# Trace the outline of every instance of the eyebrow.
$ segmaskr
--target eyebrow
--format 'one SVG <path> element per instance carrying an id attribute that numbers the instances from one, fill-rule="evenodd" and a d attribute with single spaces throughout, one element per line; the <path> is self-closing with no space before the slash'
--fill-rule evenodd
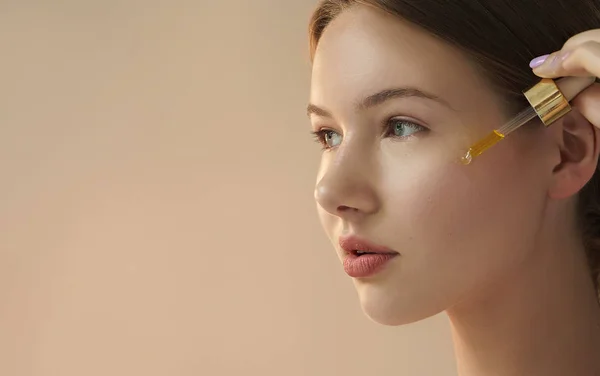
<path id="1" fill-rule="evenodd" d="M 392 99 L 401 98 L 416 97 L 435 101 L 451 109 L 451 106 L 444 100 L 439 97 L 416 88 L 405 87 L 399 88 L 387 89 L 374 94 L 367 97 L 358 103 L 356 107 L 360 110 L 368 109 L 374 107 Z M 309 117 L 313 114 L 324 117 L 332 117 L 330 112 L 320 107 L 310 103 L 307 108 L 307 114 Z"/>

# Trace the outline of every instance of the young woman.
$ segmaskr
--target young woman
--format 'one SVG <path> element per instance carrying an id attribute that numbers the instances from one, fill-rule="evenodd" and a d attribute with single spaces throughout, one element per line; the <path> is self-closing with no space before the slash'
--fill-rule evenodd
<path id="1" fill-rule="evenodd" d="M 363 310 L 374 321 L 388 325 L 403 325 L 446 311 L 451 322 L 460 376 L 559 375 L 600 375 L 600 307 L 598 303 L 598 276 L 600 265 L 600 175 L 597 171 L 600 145 L 600 84 L 595 84 L 574 99 L 572 111 L 547 129 L 538 119 L 528 124 L 466 166 L 457 162 L 465 148 L 528 106 L 522 91 L 537 83 L 541 77 L 600 76 L 600 29 L 600 3 L 595 0 L 429 0 L 327 0 L 320 3 L 311 20 L 310 36 L 313 65 L 309 112 L 313 130 L 323 149 L 315 193 L 320 219 L 358 293 Z"/>

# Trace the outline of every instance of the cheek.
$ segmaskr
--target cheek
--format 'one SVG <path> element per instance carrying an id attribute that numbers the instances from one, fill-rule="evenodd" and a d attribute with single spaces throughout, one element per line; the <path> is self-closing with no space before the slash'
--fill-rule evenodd
<path id="1" fill-rule="evenodd" d="M 397 234 L 395 239 L 391 239 L 407 259 L 413 259 L 414 271 L 429 269 L 439 276 L 446 274 L 455 278 L 458 273 L 464 273 L 466 268 L 486 273 L 514 262 L 523 255 L 519 252 L 533 239 L 543 204 L 543 197 L 526 167 L 499 155 L 469 166 L 464 166 L 457 163 L 435 163 L 431 161 L 419 161 L 403 168 L 391 169 L 386 175 L 384 195 L 390 223 L 388 233 Z"/>

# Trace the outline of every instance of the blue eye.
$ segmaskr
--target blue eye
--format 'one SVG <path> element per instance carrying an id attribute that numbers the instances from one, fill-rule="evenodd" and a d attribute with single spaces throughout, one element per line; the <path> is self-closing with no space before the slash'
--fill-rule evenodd
<path id="1" fill-rule="evenodd" d="M 387 124 L 387 128 L 384 136 L 391 137 L 405 138 L 427 129 L 424 127 L 404 119 L 390 119 Z"/>
<path id="2" fill-rule="evenodd" d="M 336 147 L 340 145 L 342 141 L 342 136 L 338 133 L 332 130 L 323 129 L 312 133 L 316 139 L 316 141 L 322 145 L 324 149 L 330 149 Z"/>

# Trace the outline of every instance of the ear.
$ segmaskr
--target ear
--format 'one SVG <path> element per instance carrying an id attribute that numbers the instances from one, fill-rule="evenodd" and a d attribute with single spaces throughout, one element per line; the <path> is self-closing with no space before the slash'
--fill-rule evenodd
<path id="1" fill-rule="evenodd" d="M 553 181 L 549 193 L 550 197 L 554 199 L 564 199 L 575 195 L 584 187 L 594 174 L 598 165 L 598 159 L 600 152 L 600 130 L 592 125 L 577 109 L 574 109 L 560 121 L 563 124 L 556 124 L 562 127 L 562 132 L 558 138 L 558 146 L 560 150 L 560 163 L 555 166 L 553 173 Z"/>

